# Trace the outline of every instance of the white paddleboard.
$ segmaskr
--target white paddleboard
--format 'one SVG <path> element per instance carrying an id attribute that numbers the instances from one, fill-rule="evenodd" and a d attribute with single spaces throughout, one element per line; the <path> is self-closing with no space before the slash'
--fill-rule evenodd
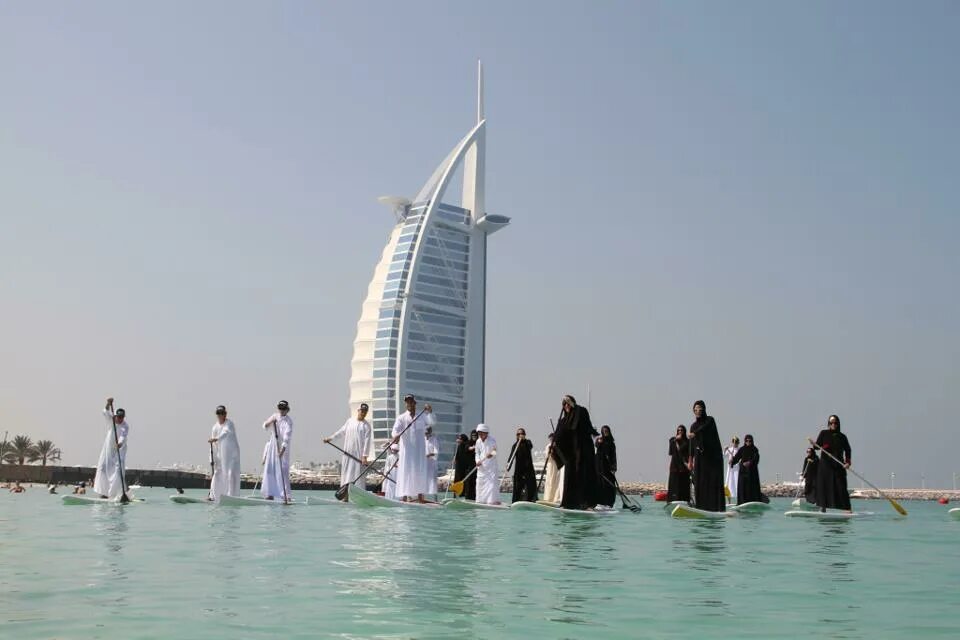
<path id="1" fill-rule="evenodd" d="M 951 508 L 948 512 L 948 513 L 952 518 L 956 519 L 960 519 L 960 508 Z"/>
<path id="2" fill-rule="evenodd" d="M 843 511 L 830 511 L 824 512 L 808 510 L 791 510 L 784 513 L 785 517 L 813 519 L 827 521 L 840 521 L 856 519 L 868 517 L 875 515 L 871 512 L 864 512 L 850 513 Z"/>
<path id="3" fill-rule="evenodd" d="M 221 496 L 218 504 L 224 506 L 262 506 L 266 505 L 281 506 L 292 506 L 300 503 L 293 501 L 286 503 L 282 500 L 268 500 L 260 497 L 236 496 Z"/>
<path id="4" fill-rule="evenodd" d="M 173 502 L 179 504 L 193 504 L 197 503 L 202 504 L 214 504 L 213 502 L 204 497 L 187 496 L 187 495 L 176 494 L 168 497 Z"/>
<path id="5" fill-rule="evenodd" d="M 807 502 L 805 498 L 799 498 L 792 501 L 791 506 L 796 510 L 817 510 L 818 506 L 815 504 Z"/>
<path id="6" fill-rule="evenodd" d="M 574 516 L 591 517 L 602 517 L 615 515 L 621 512 L 619 510 L 611 509 L 591 509 L 587 510 L 569 509 L 551 505 L 551 503 L 518 501 L 513 503 L 510 507 L 513 510 L 544 511 Z"/>
<path id="7" fill-rule="evenodd" d="M 308 506 L 331 505 L 344 505 L 349 503 L 332 498 L 316 497 L 307 496 L 304 503 Z"/>
<path id="8" fill-rule="evenodd" d="M 700 509 L 681 503 L 672 509 L 671 516 L 675 518 L 692 519 L 700 519 L 721 520 L 733 516 L 736 512 L 727 511 L 719 512 L 709 511 Z"/>
<path id="9" fill-rule="evenodd" d="M 131 498 L 129 503 L 124 503 L 117 499 L 104 499 L 96 496 L 76 495 L 62 495 L 62 502 L 66 505 L 90 505 L 97 504 L 117 506 L 122 506 L 125 504 L 132 504 L 141 503 L 145 501 L 144 499 Z"/>
<path id="10" fill-rule="evenodd" d="M 490 504 L 478 503 L 464 499 L 451 499 L 443 502 L 444 506 L 449 509 L 458 510 L 506 510 L 510 509 L 510 505 L 500 504 Z"/>
<path id="11" fill-rule="evenodd" d="M 360 489 L 353 485 L 348 485 L 349 501 L 357 506 L 366 507 L 390 507 L 425 508 L 429 509 L 436 508 L 442 508 L 441 504 L 437 502 L 409 502 L 389 499 L 363 489 Z"/>
<path id="12" fill-rule="evenodd" d="M 748 502 L 740 505 L 734 505 L 728 506 L 729 510 L 740 513 L 746 513 L 757 514 L 762 513 L 771 509 L 769 504 L 761 502 Z"/>
<path id="13" fill-rule="evenodd" d="M 685 501 L 672 501 L 664 504 L 663 508 L 666 513 L 671 514 L 674 508 L 679 505 L 689 505 L 689 503 Z"/>

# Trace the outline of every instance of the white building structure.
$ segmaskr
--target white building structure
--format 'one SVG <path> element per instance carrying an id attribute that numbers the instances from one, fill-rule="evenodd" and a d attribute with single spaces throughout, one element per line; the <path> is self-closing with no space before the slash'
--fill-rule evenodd
<path id="1" fill-rule="evenodd" d="M 437 422 L 435 430 L 442 443 L 439 470 L 445 470 L 453 453 L 455 433 L 467 431 L 484 420 L 486 259 L 487 236 L 508 225 L 510 218 L 486 213 L 484 194 L 486 122 L 483 113 L 483 69 L 478 65 L 477 123 L 448 154 L 413 200 L 384 196 L 380 201 L 393 207 L 396 221 L 370 283 L 357 327 L 350 382 L 350 405 L 355 408 L 365 401 L 370 405 L 375 445 L 378 451 L 389 436 L 396 416 L 404 410 L 403 396 L 412 392 L 417 398 L 419 412 L 427 402 L 432 404 Z M 462 174 L 462 189 L 458 203 L 445 201 L 445 195 L 459 169 Z"/>

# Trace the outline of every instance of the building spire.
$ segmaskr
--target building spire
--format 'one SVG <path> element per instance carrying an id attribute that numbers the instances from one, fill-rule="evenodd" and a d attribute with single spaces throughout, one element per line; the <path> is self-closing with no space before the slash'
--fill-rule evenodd
<path id="1" fill-rule="evenodd" d="M 477 123 L 481 122 L 484 118 L 484 101 L 483 78 L 483 72 L 482 61 L 478 58 L 478 84 L 477 107 Z"/>

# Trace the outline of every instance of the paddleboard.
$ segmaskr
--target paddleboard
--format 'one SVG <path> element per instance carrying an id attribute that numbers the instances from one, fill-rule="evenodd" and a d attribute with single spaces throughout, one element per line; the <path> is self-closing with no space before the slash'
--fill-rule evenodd
<path id="1" fill-rule="evenodd" d="M 728 506 L 729 510 L 739 513 L 744 513 L 759 514 L 771 509 L 769 504 L 761 502 L 749 502 L 739 505 L 734 505 Z"/>
<path id="2" fill-rule="evenodd" d="M 307 496 L 305 500 L 305 504 L 309 506 L 330 505 L 336 504 L 341 505 L 349 504 L 349 503 L 332 498 L 314 497 Z"/>
<path id="3" fill-rule="evenodd" d="M 620 510 L 610 509 L 594 509 L 586 510 L 568 509 L 551 505 L 551 503 L 518 501 L 513 503 L 510 507 L 513 510 L 545 511 L 574 516 L 593 517 L 602 517 L 615 515 L 621 512 Z"/>
<path id="4" fill-rule="evenodd" d="M 390 499 L 384 497 L 357 487 L 353 485 L 348 485 L 348 491 L 349 501 L 353 503 L 357 506 L 366 507 L 401 507 L 424 508 L 442 508 L 441 504 L 437 502 L 408 502 Z"/>
<path id="5" fill-rule="evenodd" d="M 218 504 L 224 506 L 261 506 L 265 505 L 284 506 L 291 506 L 301 504 L 294 501 L 285 504 L 283 500 L 269 500 L 259 497 L 239 496 L 221 496 Z"/>
<path id="6" fill-rule="evenodd" d="M 799 498 L 794 500 L 791 504 L 794 510 L 818 510 L 818 505 L 808 502 L 807 502 L 805 498 Z"/>
<path id="7" fill-rule="evenodd" d="M 708 511 L 700 509 L 681 503 L 672 509 L 671 516 L 675 518 L 696 519 L 702 519 L 721 520 L 733 516 L 737 512 L 727 512 L 729 511 L 718 512 Z"/>
<path id="8" fill-rule="evenodd" d="M 689 503 L 685 501 L 673 501 L 666 503 L 663 507 L 664 511 L 671 515 L 674 508 L 679 505 L 685 505 L 689 506 Z"/>
<path id="9" fill-rule="evenodd" d="M 827 521 L 840 521 L 856 519 L 868 517 L 875 515 L 871 512 L 862 512 L 850 513 L 843 511 L 831 511 L 825 512 L 806 510 L 791 510 L 784 513 L 786 517 L 813 519 Z"/>
<path id="10" fill-rule="evenodd" d="M 119 506 L 126 504 L 141 503 L 146 501 L 144 499 L 132 498 L 129 503 L 123 503 L 118 499 L 105 499 L 94 496 L 78 495 L 65 495 L 61 497 L 64 505 L 90 505 L 97 504 Z"/>
<path id="11" fill-rule="evenodd" d="M 960 519 L 960 508 L 951 508 L 948 512 L 948 513 L 952 518 L 956 519 Z"/>
<path id="12" fill-rule="evenodd" d="M 510 509 L 510 505 L 502 504 L 490 504 L 478 503 L 464 499 L 451 499 L 443 502 L 446 508 L 457 510 L 506 510 Z"/>
<path id="13" fill-rule="evenodd" d="M 209 504 L 213 504 L 213 502 L 204 497 L 187 496 L 187 495 L 176 494 L 168 497 L 173 502 L 179 504 L 192 504 L 196 503 Z"/>

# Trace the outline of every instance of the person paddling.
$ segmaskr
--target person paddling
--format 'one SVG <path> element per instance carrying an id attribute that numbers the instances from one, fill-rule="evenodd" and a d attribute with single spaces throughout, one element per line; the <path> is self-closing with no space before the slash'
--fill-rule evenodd
<path id="1" fill-rule="evenodd" d="M 406 411 L 397 417 L 392 430 L 393 444 L 399 444 L 399 455 L 397 485 L 396 489 L 398 498 L 404 501 L 413 501 L 424 502 L 424 496 L 428 491 L 426 444 L 426 427 L 434 425 L 434 418 L 430 404 L 426 404 L 422 412 L 417 413 L 416 409 L 417 403 L 414 395 L 408 393 L 404 398 Z"/>
<path id="2" fill-rule="evenodd" d="M 594 437 L 600 435 L 593 426 L 587 408 L 578 405 L 573 395 L 565 395 L 562 399 L 562 413 L 557 425 L 555 443 L 564 462 L 564 484 L 561 507 L 571 509 L 593 509 L 597 503 L 597 486 L 599 482 L 596 469 Z"/>
<path id="3" fill-rule="evenodd" d="M 810 504 L 817 504 L 817 493 L 816 488 L 819 464 L 819 460 L 816 454 L 814 447 L 808 447 L 806 453 L 802 470 L 802 474 L 804 485 L 805 501 Z"/>
<path id="4" fill-rule="evenodd" d="M 763 501 L 760 483 L 758 467 L 760 456 L 752 435 L 748 434 L 744 436 L 744 445 L 739 448 L 729 464 L 731 469 L 739 464 L 738 478 L 737 483 L 738 490 L 736 498 L 738 505 L 750 502 L 759 502 Z"/>
<path id="5" fill-rule="evenodd" d="M 372 440 L 372 427 L 366 419 L 369 408 L 368 404 L 360 403 L 355 418 L 349 418 L 338 430 L 328 437 L 324 438 L 324 443 L 330 443 L 333 439 L 343 436 L 343 443 L 340 472 L 340 488 L 352 482 L 358 489 L 366 489 L 366 479 L 362 472 L 363 468 L 368 465 L 368 454 L 371 450 Z"/>
<path id="6" fill-rule="evenodd" d="M 736 455 L 740 447 L 740 441 L 739 437 L 735 436 L 731 439 L 731 444 L 723 452 L 727 465 L 725 479 L 725 494 L 729 502 L 736 501 L 738 493 L 739 465 L 730 463 Z"/>
<path id="7" fill-rule="evenodd" d="M 691 498 L 690 483 L 690 441 L 687 436 L 685 425 L 678 425 L 674 436 L 669 439 L 668 454 L 670 458 L 668 478 L 667 502 L 681 501 L 690 502 Z"/>
<path id="8" fill-rule="evenodd" d="M 106 401 L 103 415 L 108 425 L 98 461 L 97 470 L 94 481 L 94 492 L 104 499 L 119 499 L 126 493 L 125 481 L 122 470 L 125 466 L 125 461 L 127 453 L 127 439 L 129 431 L 129 426 L 125 419 L 125 412 L 124 408 L 113 409 L 114 398 L 110 397 Z"/>
<path id="9" fill-rule="evenodd" d="M 564 470 L 563 465 L 559 458 L 558 451 L 554 444 L 555 435 L 552 433 L 548 435 L 548 442 L 545 451 L 546 461 L 544 466 L 545 472 L 543 500 L 554 505 L 558 505 L 562 502 L 563 480 Z"/>
<path id="10" fill-rule="evenodd" d="M 432 499 L 436 499 L 437 489 L 438 458 L 440 451 L 439 441 L 433 430 L 433 427 L 428 425 L 425 432 L 426 472 L 427 486 L 426 493 Z"/>
<path id="11" fill-rule="evenodd" d="M 817 477 L 817 504 L 824 513 L 828 508 L 839 509 L 852 513 L 852 508 L 847 486 L 846 470 L 851 467 L 851 447 L 845 434 L 840 431 L 840 418 L 836 415 L 830 415 L 828 419 L 828 428 L 821 431 L 816 440 L 816 445 L 834 456 L 821 455 L 818 466 Z"/>
<path id="12" fill-rule="evenodd" d="M 499 491 L 499 484 L 497 456 L 497 444 L 495 439 L 490 435 L 488 427 L 484 424 L 478 424 L 477 429 L 479 439 L 475 448 L 475 464 L 477 468 L 477 493 L 475 501 L 479 504 L 500 504 Z"/>
<path id="13" fill-rule="evenodd" d="M 601 426 L 600 435 L 596 441 L 596 458 L 599 481 L 597 488 L 598 504 L 612 508 L 615 502 L 617 486 L 616 477 L 617 465 L 616 444 L 609 425 Z"/>
<path id="14" fill-rule="evenodd" d="M 225 405 L 220 405 L 215 409 L 216 421 L 211 429 L 211 436 L 207 441 L 213 445 L 214 468 L 211 479 L 210 500 L 219 501 L 220 497 L 224 495 L 235 497 L 240 496 L 241 477 L 240 450 L 237 435 L 233 421 L 227 418 L 227 411 Z"/>
<path id="15" fill-rule="evenodd" d="M 716 512 L 725 512 L 724 477 L 724 469 L 722 448 L 716 423 L 713 417 L 707 415 L 704 401 L 698 399 L 693 406 L 693 412 L 696 418 L 689 430 L 693 451 L 694 465 L 693 469 L 695 505 L 698 509 Z"/>
<path id="16" fill-rule="evenodd" d="M 286 400 L 281 400 L 277 405 L 277 411 L 263 423 L 263 428 L 268 431 L 268 439 L 264 451 L 264 468 L 261 495 L 268 500 L 280 499 L 286 502 L 290 500 L 291 487 L 289 474 L 290 460 L 290 448 L 293 432 L 293 419 L 289 416 L 290 406 Z"/>
<path id="17" fill-rule="evenodd" d="M 524 427 L 518 427 L 516 433 L 516 439 L 512 446 L 508 458 L 512 458 L 514 466 L 513 481 L 512 502 L 524 501 L 531 502 L 537 502 L 537 483 L 536 472 L 533 461 L 533 444 L 526 436 Z"/>

